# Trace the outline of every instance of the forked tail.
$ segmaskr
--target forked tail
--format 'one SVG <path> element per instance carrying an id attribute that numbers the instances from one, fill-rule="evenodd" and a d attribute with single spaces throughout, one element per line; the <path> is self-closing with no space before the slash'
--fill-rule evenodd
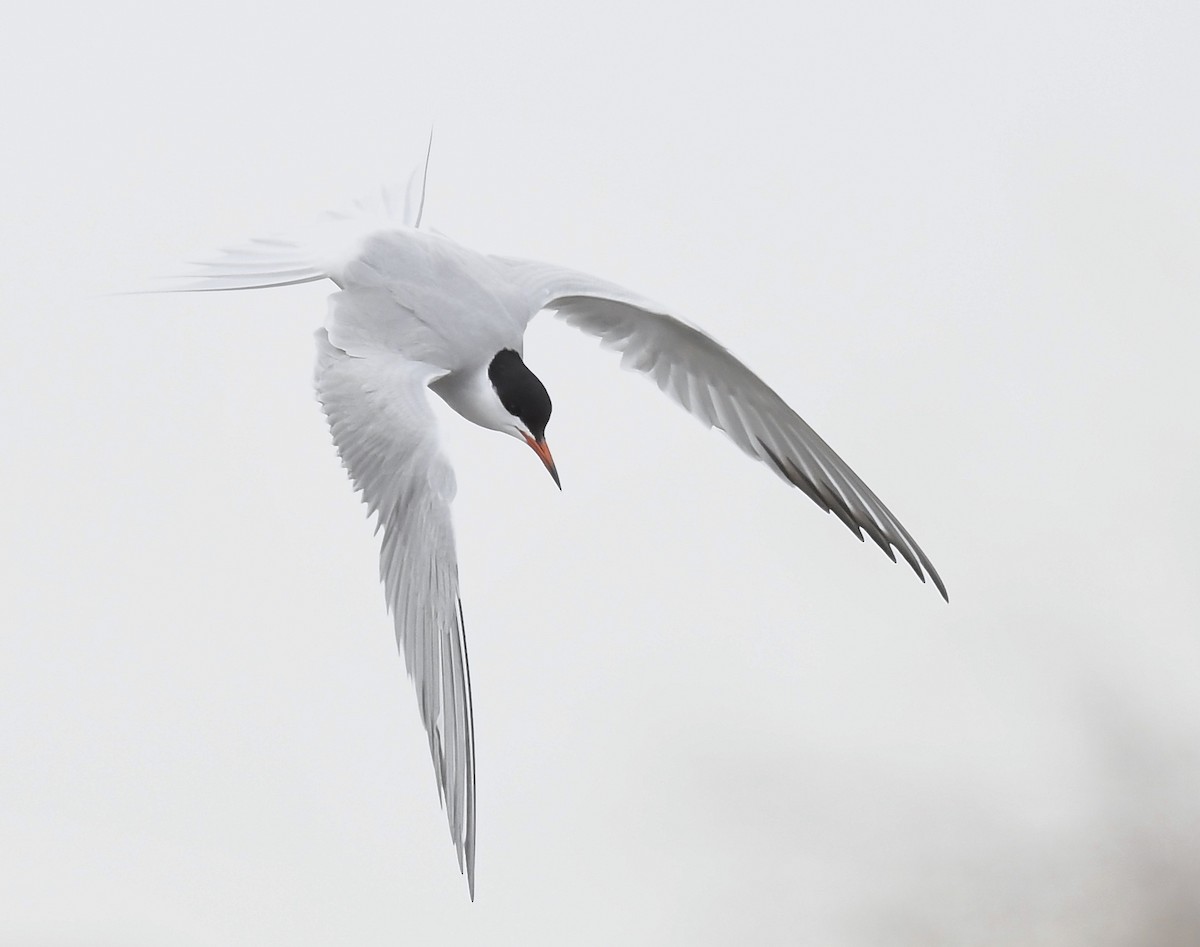
<path id="1" fill-rule="evenodd" d="M 382 229 L 420 226 L 423 217 L 429 161 L 432 145 L 432 128 L 425 158 L 410 174 L 402 207 L 393 191 L 383 186 L 373 197 L 357 201 L 348 211 L 329 213 L 318 224 L 290 237 L 256 238 L 242 245 L 223 249 L 213 259 L 191 261 L 192 273 L 164 278 L 161 284 L 147 292 L 199 292 L 256 289 L 296 284 L 336 277 L 345 262 L 355 255 L 364 236 Z"/>

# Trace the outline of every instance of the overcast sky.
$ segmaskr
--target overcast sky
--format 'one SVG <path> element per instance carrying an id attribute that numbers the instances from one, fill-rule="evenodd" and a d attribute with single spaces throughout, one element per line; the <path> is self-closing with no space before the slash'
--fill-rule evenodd
<path id="1" fill-rule="evenodd" d="M 1168 945 L 1200 940 L 1200 500 L 1200 317 L 1200 8 L 1194 3 L 426 4 L 342 2 L 312 14 L 292 3 L 23 6 L 0 37 L 4 286 L 0 542 L 0 944 L 81 947 L 458 944 Z M 677 408 L 590 341 L 546 317 L 531 326 L 525 358 L 555 399 L 548 436 L 566 489 L 560 495 L 528 450 L 439 410 L 444 441 L 458 471 L 457 532 L 475 698 L 479 804 L 477 903 L 458 874 L 411 691 L 377 585 L 376 541 L 338 461 L 311 389 L 312 342 L 329 284 L 241 294 L 111 297 L 219 247 L 300 224 L 406 173 L 436 121 L 428 220 L 477 249 L 553 260 L 629 285 L 713 333 L 773 385 L 895 511 L 940 569 L 951 604 Z"/>

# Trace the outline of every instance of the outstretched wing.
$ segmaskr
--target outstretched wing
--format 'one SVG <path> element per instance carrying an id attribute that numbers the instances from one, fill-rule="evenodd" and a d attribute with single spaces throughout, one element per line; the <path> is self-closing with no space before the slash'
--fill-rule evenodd
<path id="1" fill-rule="evenodd" d="M 456 484 L 452 468 L 439 449 L 427 385 L 444 371 L 384 350 L 366 351 L 356 358 L 335 346 L 324 329 L 317 331 L 316 392 L 329 421 L 336 447 L 355 485 L 383 533 L 380 571 L 400 650 L 416 688 L 421 715 L 458 858 L 474 898 L 476 805 L 473 721 L 468 664 L 450 511 Z"/>
<path id="2" fill-rule="evenodd" d="M 565 322 L 599 338 L 603 344 L 622 353 L 622 366 L 650 376 L 665 392 L 706 425 L 722 429 L 744 452 L 768 465 L 781 478 L 800 489 L 823 509 L 834 513 L 862 540 L 864 530 L 894 562 L 896 549 L 924 582 L 926 573 L 946 600 L 946 588 L 926 555 L 892 513 L 835 452 L 769 386 L 708 335 L 667 313 L 664 308 L 617 285 L 577 272 L 538 262 L 495 257 L 494 261 L 527 296 L 531 304 L 530 318 L 541 309 L 553 309 Z"/>

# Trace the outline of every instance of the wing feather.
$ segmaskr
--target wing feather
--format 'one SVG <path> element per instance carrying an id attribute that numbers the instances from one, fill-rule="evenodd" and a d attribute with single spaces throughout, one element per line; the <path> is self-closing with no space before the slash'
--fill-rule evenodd
<path id="1" fill-rule="evenodd" d="M 421 719 L 426 729 L 439 795 L 445 807 L 460 869 L 465 870 L 472 899 L 474 895 L 475 814 L 476 803 L 473 716 L 450 508 L 455 489 L 454 472 L 438 447 L 435 419 L 428 401 L 428 383 L 445 372 L 382 350 L 355 357 L 334 346 L 323 328 L 317 334 L 318 353 L 315 384 L 340 456 L 381 532 L 380 572 L 400 651 L 416 689 Z"/>
<path id="2" fill-rule="evenodd" d="M 779 395 L 734 356 L 699 329 L 669 314 L 665 308 L 624 288 L 578 272 L 538 262 L 496 257 L 492 260 L 529 299 L 531 317 L 542 309 L 552 309 L 565 322 L 601 339 L 602 344 L 621 353 L 622 366 L 649 376 L 666 394 L 707 425 L 719 427 L 744 452 L 761 461 L 788 483 L 797 487 L 824 510 L 840 519 L 861 540 L 867 535 L 895 562 L 897 551 L 924 582 L 927 574 L 943 597 L 948 599 L 944 584 L 932 564 L 901 523 L 854 472 Z"/>

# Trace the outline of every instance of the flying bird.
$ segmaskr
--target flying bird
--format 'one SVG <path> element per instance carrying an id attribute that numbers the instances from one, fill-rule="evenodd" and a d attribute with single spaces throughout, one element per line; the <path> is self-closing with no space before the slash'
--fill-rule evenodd
<path id="1" fill-rule="evenodd" d="M 546 437 L 552 403 L 546 388 L 523 360 L 523 336 L 530 320 L 544 309 L 622 354 L 622 366 L 643 374 L 702 423 L 722 430 L 740 449 L 840 519 L 861 541 L 865 532 L 892 560 L 901 555 L 924 582 L 927 575 L 945 599 L 946 588 L 927 556 L 879 498 L 778 394 L 716 341 L 657 303 L 611 282 L 552 264 L 478 253 L 423 225 L 429 154 L 399 201 L 386 191 L 291 238 L 258 239 L 197 264 L 198 271 L 153 292 L 246 290 L 330 279 L 335 284 L 324 326 L 316 332 L 315 388 L 343 463 L 382 533 L 380 572 L 399 647 L 414 687 L 457 857 L 474 900 L 476 817 L 475 752 L 470 679 L 450 507 L 456 490 L 454 471 L 439 447 L 430 391 L 468 421 L 519 440 L 530 448 L 562 489 Z"/>

